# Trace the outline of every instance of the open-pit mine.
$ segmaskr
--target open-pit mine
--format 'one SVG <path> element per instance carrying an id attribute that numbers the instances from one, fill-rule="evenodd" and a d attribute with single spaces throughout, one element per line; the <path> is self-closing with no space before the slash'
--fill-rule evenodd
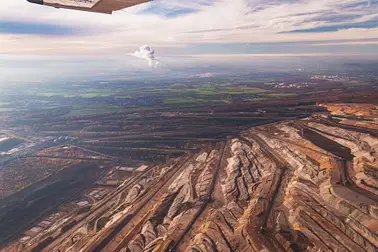
<path id="1" fill-rule="evenodd" d="M 190 251 L 194 252 L 217 251 L 318 251 L 378 252 L 378 106 L 369 104 L 319 104 L 326 112 L 317 112 L 306 118 L 292 119 L 250 128 L 232 137 L 170 159 L 164 164 L 141 166 L 136 169 L 122 169 L 129 172 L 120 185 L 107 189 L 98 199 L 75 202 L 80 206 L 77 211 L 52 213 L 44 221 L 36 225 L 7 246 L 4 251 L 80 251 L 85 252 L 116 251 L 129 252 L 152 251 Z M 103 188 L 86 193 L 88 198 L 100 194 Z"/>

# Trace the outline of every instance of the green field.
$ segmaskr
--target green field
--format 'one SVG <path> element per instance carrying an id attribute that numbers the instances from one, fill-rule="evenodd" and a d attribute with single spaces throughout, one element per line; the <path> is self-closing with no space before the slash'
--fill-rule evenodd
<path id="1" fill-rule="evenodd" d="M 302 93 L 298 90 L 283 90 L 275 89 L 258 79 L 244 79 L 240 78 L 235 80 L 229 79 L 210 80 L 196 79 L 167 81 L 144 83 L 121 81 L 76 82 L 62 85 L 53 85 L 43 84 L 36 86 L 30 86 L 16 91 L 33 101 L 31 104 L 20 101 L 0 102 L 0 113 L 13 112 L 20 113 L 31 110 L 39 110 L 41 114 L 45 110 L 58 110 L 62 107 L 72 107 L 68 115 L 90 115 L 100 113 L 128 113 L 154 111 L 167 111 L 178 108 L 182 110 L 196 107 L 214 105 L 226 105 L 234 103 L 248 103 L 268 100 L 292 98 L 309 91 L 308 95 L 319 92 L 328 92 L 322 89 L 316 90 L 306 90 Z M 333 88 L 336 89 L 353 88 L 370 84 L 363 81 L 350 81 Z M 274 79 L 269 79 L 263 81 L 274 81 Z"/>
<path id="2" fill-rule="evenodd" d="M 73 106 L 71 112 L 67 115 L 87 115 L 96 114 L 111 113 L 122 112 L 124 109 L 121 107 L 105 104 L 93 104 L 89 105 L 77 105 Z"/>

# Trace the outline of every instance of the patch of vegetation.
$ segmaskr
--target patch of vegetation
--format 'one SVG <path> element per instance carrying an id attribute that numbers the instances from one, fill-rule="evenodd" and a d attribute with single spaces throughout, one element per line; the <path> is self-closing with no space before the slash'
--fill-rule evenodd
<path id="1" fill-rule="evenodd" d="M 91 210 L 91 206 L 88 206 L 80 208 L 77 212 L 78 215 L 81 214 L 88 212 Z"/>
<path id="2" fill-rule="evenodd" d="M 160 216 L 160 218 L 155 216 L 153 217 L 152 217 L 148 220 L 153 224 L 151 225 L 156 226 L 160 224 L 162 219 Z"/>
<path id="3" fill-rule="evenodd" d="M 105 227 L 105 226 L 110 220 L 110 218 L 108 217 L 103 217 L 97 221 L 97 225 L 96 228 L 97 232 L 98 232 Z"/>
<path id="4" fill-rule="evenodd" d="M 266 97 L 275 97 L 279 98 L 284 97 L 291 97 L 296 96 L 296 94 L 288 93 L 272 93 L 268 94 L 265 94 Z"/>
<path id="5" fill-rule="evenodd" d="M 164 103 L 167 104 L 182 104 L 193 103 L 197 103 L 197 100 L 193 98 L 189 97 L 178 97 L 176 98 L 168 98 L 164 100 Z"/>
<path id="6" fill-rule="evenodd" d="M 122 112 L 123 110 L 123 108 L 122 107 L 106 104 L 91 104 L 89 105 L 77 105 L 73 106 L 71 111 L 69 115 L 85 115 L 98 114 L 109 113 Z"/>

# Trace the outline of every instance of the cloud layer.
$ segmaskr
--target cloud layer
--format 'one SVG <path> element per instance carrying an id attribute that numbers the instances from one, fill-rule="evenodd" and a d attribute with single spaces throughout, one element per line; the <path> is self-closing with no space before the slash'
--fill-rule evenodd
<path id="1" fill-rule="evenodd" d="M 288 0 L 194 0 L 190 1 L 174 0 L 157 0 L 118 12 L 111 16 L 66 10 L 59 10 L 42 6 L 32 5 L 23 0 L 7 1 L 0 6 L 0 25 L 5 22 L 14 24 L 13 30 L 0 28 L 0 38 L 1 42 L 0 53 L 52 53 L 115 54 L 129 51 L 146 41 L 161 51 L 169 52 L 173 48 L 182 48 L 179 53 L 188 54 L 192 53 L 187 46 L 193 44 L 231 44 L 244 43 L 248 44 L 265 43 L 280 43 L 285 42 L 308 44 L 310 49 L 312 43 L 319 41 L 325 44 L 330 41 L 339 41 L 345 45 L 349 40 L 363 44 L 364 39 L 378 39 L 378 4 L 376 0 L 300 0 L 296 1 Z M 32 26 L 32 30 L 24 28 Z M 220 47 L 219 54 L 224 51 Z M 376 47 L 371 48 L 377 52 Z M 370 40 L 368 45 L 373 45 Z M 206 54 L 210 51 L 202 51 Z M 230 50 L 230 54 L 236 53 Z"/>

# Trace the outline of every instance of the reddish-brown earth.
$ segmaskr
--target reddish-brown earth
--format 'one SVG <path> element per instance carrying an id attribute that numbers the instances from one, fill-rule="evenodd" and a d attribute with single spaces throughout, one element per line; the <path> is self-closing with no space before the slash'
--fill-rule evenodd
<path id="1" fill-rule="evenodd" d="M 378 250 L 378 140 L 375 129 L 364 124 L 347 125 L 335 119 L 339 115 L 355 116 L 354 121 L 369 119 L 369 124 L 377 121 L 374 105 L 329 105 L 324 105 L 332 113 L 322 112 L 304 119 L 291 120 L 250 128 L 231 138 L 171 160 L 162 165 L 154 165 L 136 170 L 124 183 L 101 200 L 94 202 L 88 212 L 64 216 L 53 225 L 42 230 L 33 236 L 29 235 L 9 245 L 6 251 L 201 251 L 326 251 L 374 252 Z"/>

